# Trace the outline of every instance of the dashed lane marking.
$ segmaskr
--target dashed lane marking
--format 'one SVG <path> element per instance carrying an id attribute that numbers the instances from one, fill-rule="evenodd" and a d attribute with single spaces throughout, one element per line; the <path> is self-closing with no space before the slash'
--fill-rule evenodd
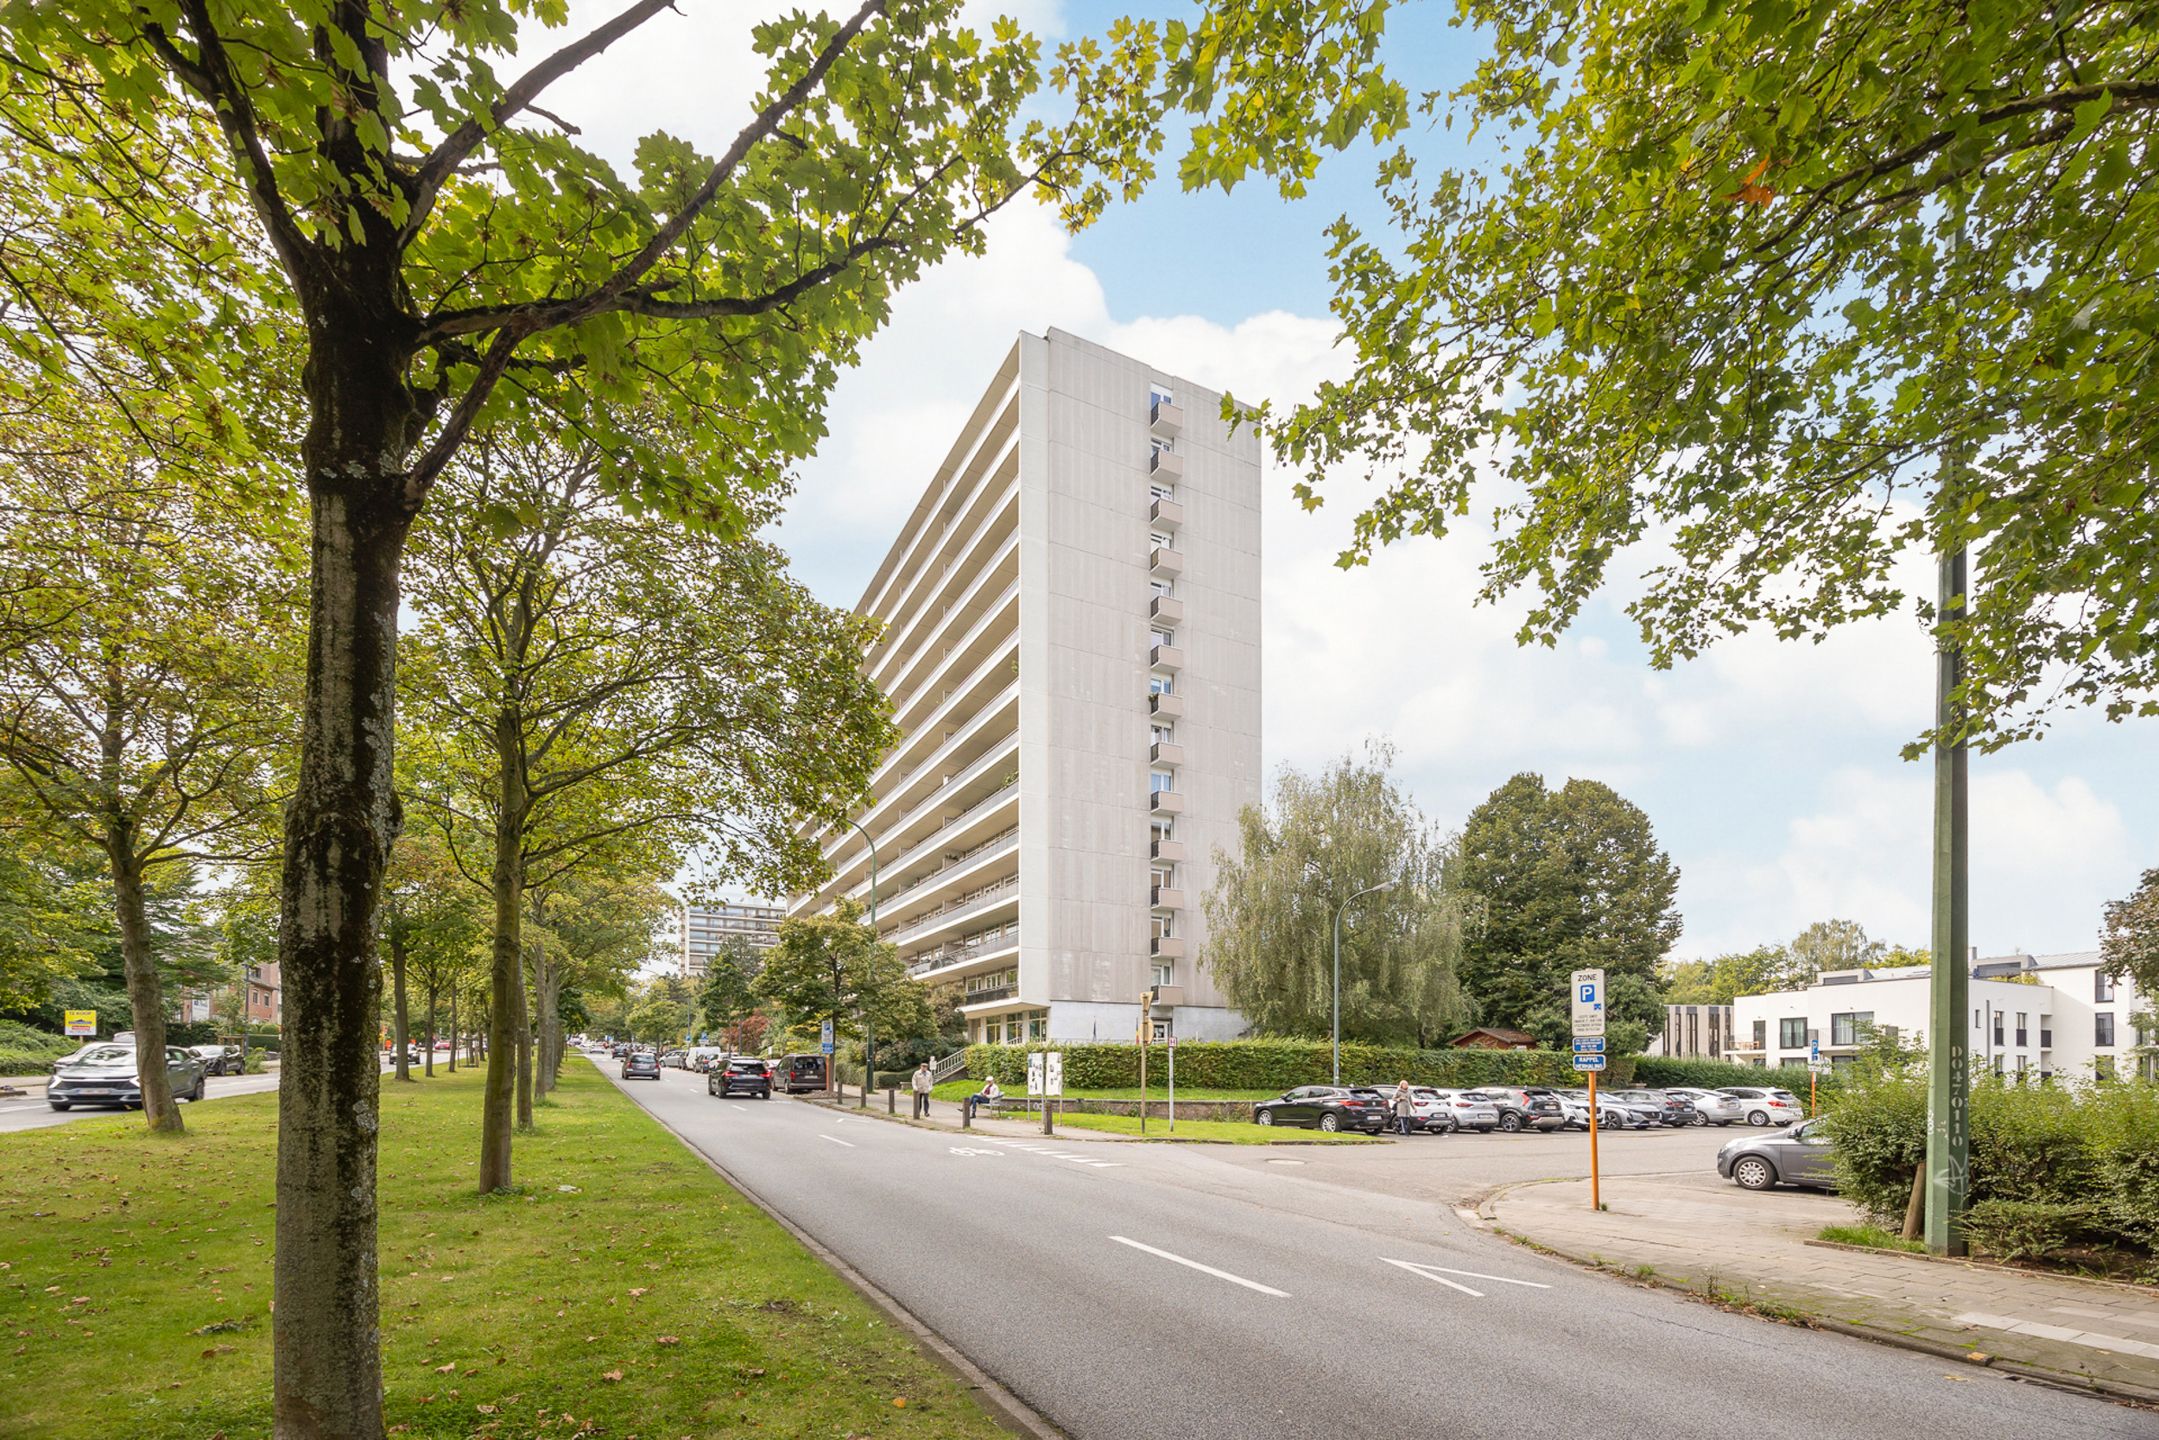
<path id="1" fill-rule="evenodd" d="M 1483 1292 L 1444 1277 L 1451 1275 L 1542 1290 L 1551 1288 L 1549 1285 L 1493 1275 L 1481 1272 L 1473 1272 L 1419 1262 L 1413 1262 L 1385 1257 L 1378 1257 L 1384 1262 L 1477 1298 L 1486 1298 Z"/>
<path id="2" fill-rule="evenodd" d="M 836 1136 L 820 1134 L 819 1138 L 846 1148 L 855 1148 L 854 1143 L 840 1139 Z"/>
<path id="3" fill-rule="evenodd" d="M 1263 1294 L 1278 1298 L 1290 1298 L 1287 1292 L 1232 1273 L 1123 1236 L 1114 1235 L 1107 1237 L 1112 1241 Z"/>

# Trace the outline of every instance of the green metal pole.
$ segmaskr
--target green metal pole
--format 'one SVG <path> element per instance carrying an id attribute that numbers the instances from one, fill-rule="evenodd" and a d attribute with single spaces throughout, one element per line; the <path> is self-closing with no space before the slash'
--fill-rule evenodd
<path id="1" fill-rule="evenodd" d="M 877 937 L 878 905 L 878 865 L 877 850 L 874 840 L 858 822 L 849 822 L 864 839 L 869 849 L 871 890 L 870 895 L 870 920 L 874 941 Z M 864 1015 L 865 1037 L 865 1070 L 859 1106 L 866 1107 L 868 1091 L 874 1080 L 874 1038 L 873 1021 L 866 1011 Z"/>
<path id="2" fill-rule="evenodd" d="M 1340 1082 L 1340 930 L 1343 911 L 1349 902 L 1345 901 L 1337 907 L 1333 921 L 1332 1056 L 1332 1084 L 1339 1086 Z"/>
<path id="3" fill-rule="evenodd" d="M 1968 849 L 1969 805 L 1967 750 L 1963 742 L 1938 738 L 1954 732 L 1964 717 L 1953 696 L 1963 677 L 1963 656 L 1958 644 L 1942 643 L 1937 650 L 1937 739 L 1935 744 L 1931 1009 L 1929 1028 L 1929 1110 L 1927 1138 L 1924 1234 L 1927 1251 L 1937 1255 L 1962 1256 L 1966 1249 L 1962 1226 L 1969 1190 L 1969 1103 L 1971 1083 L 1969 1030 Z M 1939 617 L 1946 619 L 1962 614 L 1967 586 L 1967 554 L 1962 546 L 1942 553 L 1939 563 Z"/>

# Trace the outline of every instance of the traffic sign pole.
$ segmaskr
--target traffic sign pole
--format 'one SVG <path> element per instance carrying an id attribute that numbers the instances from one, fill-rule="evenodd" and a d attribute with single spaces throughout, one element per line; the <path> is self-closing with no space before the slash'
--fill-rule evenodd
<path id="1" fill-rule="evenodd" d="M 1597 1071 L 1590 1070 L 1588 1089 L 1591 1184 L 1593 1210 L 1601 1212 L 1600 1180 L 1598 1158 L 1598 1140 Z"/>
<path id="2" fill-rule="evenodd" d="M 1167 1038 L 1168 1092 L 1168 1125 L 1169 1133 L 1174 1134 L 1175 1117 L 1175 1062 L 1176 1036 L 1172 1032 Z"/>
<path id="3" fill-rule="evenodd" d="M 1588 1089 L 1591 1197 L 1593 1210 L 1602 1211 L 1597 1093 L 1597 1076 L 1605 1067 L 1605 972 L 1600 968 L 1576 970 L 1570 978 L 1570 1004 L 1574 1048 L 1573 1068 L 1589 1075 Z"/>

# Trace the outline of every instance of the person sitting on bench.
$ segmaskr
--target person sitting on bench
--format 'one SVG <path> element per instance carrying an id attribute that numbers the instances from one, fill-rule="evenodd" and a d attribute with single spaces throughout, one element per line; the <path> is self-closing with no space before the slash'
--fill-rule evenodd
<path id="1" fill-rule="evenodd" d="M 983 1104 L 995 1103 L 1002 1098 L 1002 1092 L 993 1076 L 987 1080 L 980 1091 L 967 1097 L 968 1118 L 971 1122 Z"/>

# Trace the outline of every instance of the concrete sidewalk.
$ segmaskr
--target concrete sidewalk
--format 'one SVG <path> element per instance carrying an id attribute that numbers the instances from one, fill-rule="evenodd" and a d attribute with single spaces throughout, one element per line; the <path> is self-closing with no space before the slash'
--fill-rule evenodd
<path id="1" fill-rule="evenodd" d="M 2120 1398 L 2159 1403 L 2159 1292 L 2150 1288 L 1822 1244 L 1814 1238 L 1825 1225 L 1859 1223 L 1853 1208 L 1832 1196 L 1786 1189 L 1750 1193 L 1709 1174 L 1631 1176 L 1603 1186 L 1604 1212 L 1592 1211 L 1586 1180 L 1512 1186 L 1487 1198 L 1478 1212 L 1502 1231 L 1573 1259 L 1774 1313 L 1793 1312 L 1817 1323 L 1953 1358 L 2096 1389 Z"/>

